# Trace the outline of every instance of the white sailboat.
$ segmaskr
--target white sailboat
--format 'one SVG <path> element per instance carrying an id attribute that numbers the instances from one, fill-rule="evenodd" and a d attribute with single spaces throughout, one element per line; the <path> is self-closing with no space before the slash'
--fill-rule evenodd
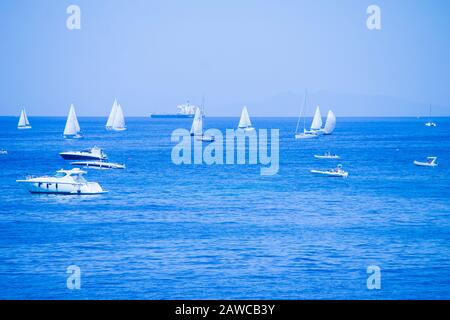
<path id="1" fill-rule="evenodd" d="M 324 128 L 320 131 L 324 133 L 322 134 L 328 135 L 332 134 L 333 130 L 334 131 L 336 124 L 336 118 L 332 110 L 329 110 L 327 116 L 326 122 Z"/>
<path id="2" fill-rule="evenodd" d="M 190 132 L 191 136 L 197 137 L 195 139 L 207 142 L 214 141 L 214 137 L 212 136 L 204 135 L 203 132 L 203 114 L 201 110 L 197 106 L 195 113 L 193 122 L 191 128 Z"/>
<path id="3" fill-rule="evenodd" d="M 27 116 L 26 113 L 25 109 L 22 109 L 20 117 L 18 124 L 18 129 L 31 129 L 31 125 L 30 124 Z"/>
<path id="4" fill-rule="evenodd" d="M 252 126 L 251 121 L 249 116 L 248 111 L 246 106 L 244 106 L 242 110 L 240 119 L 238 127 L 238 129 L 241 129 L 245 131 L 251 131 L 255 130 Z"/>
<path id="5" fill-rule="evenodd" d="M 117 100 L 115 99 L 110 113 L 106 124 L 105 126 L 107 130 L 112 130 L 115 117 L 117 110 Z"/>
<path id="6" fill-rule="evenodd" d="M 203 132 L 202 131 L 202 118 L 200 108 L 197 107 L 195 111 L 195 113 L 191 128 L 190 133 L 191 136 L 201 136 Z"/>
<path id="7" fill-rule="evenodd" d="M 312 123 L 311 124 L 310 130 L 307 132 L 315 134 L 319 133 L 322 127 L 323 121 L 322 123 L 322 118 L 319 105 L 318 107 L 317 105 L 315 112 Z"/>
<path id="8" fill-rule="evenodd" d="M 63 133 L 65 138 L 81 138 L 81 135 L 79 134 L 81 131 L 77 118 L 74 106 L 75 105 L 71 104 L 65 128 Z"/>
<path id="9" fill-rule="evenodd" d="M 114 119 L 112 125 L 111 130 L 118 131 L 123 131 L 127 129 L 125 123 L 124 115 L 123 112 L 122 108 L 120 104 L 117 104 L 116 110 L 114 115 Z"/>
<path id="10" fill-rule="evenodd" d="M 318 135 L 317 131 L 310 130 L 306 130 L 306 120 L 303 116 L 303 113 L 306 107 L 307 101 L 307 91 L 305 91 L 304 100 L 304 102 L 298 119 L 295 134 L 295 139 L 309 139 L 318 137 Z M 299 131 L 300 119 L 303 117 L 303 133 L 299 133 L 298 129 Z M 317 115 L 318 113 L 318 119 L 320 119 L 320 127 L 322 122 L 320 114 L 320 109 L 316 109 L 316 113 Z M 316 120 L 316 115 L 315 116 L 313 120 L 313 123 L 316 127 L 319 120 Z M 314 123 L 315 119 L 317 123 Z M 312 124 L 311 129 L 313 126 Z"/>
<path id="11" fill-rule="evenodd" d="M 429 120 L 426 124 L 425 122 L 425 126 L 431 127 L 435 127 L 437 126 L 436 123 L 434 123 L 431 119 L 431 106 L 430 104 L 429 113 Z"/>

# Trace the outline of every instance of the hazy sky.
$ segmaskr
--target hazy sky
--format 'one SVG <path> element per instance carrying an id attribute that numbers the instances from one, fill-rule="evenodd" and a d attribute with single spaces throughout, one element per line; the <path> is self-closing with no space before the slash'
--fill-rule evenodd
<path id="1" fill-rule="evenodd" d="M 2 0 L 0 4 L 0 115 L 17 115 L 24 105 L 30 115 L 67 115 L 70 103 L 74 103 L 80 116 L 107 115 L 116 96 L 128 116 L 147 115 L 152 112 L 176 112 L 176 106 L 188 99 L 194 103 L 200 103 L 202 95 L 206 96 L 208 115 L 237 115 L 243 104 L 248 104 L 251 115 L 297 115 L 303 91 L 307 88 L 318 101 L 322 93 L 341 95 L 345 103 L 337 103 L 338 112 L 347 115 L 414 115 L 423 108 L 426 114 L 429 102 L 435 106 L 438 114 L 450 116 L 450 0 L 387 0 L 313 0 L 309 1 L 265 0 L 181 0 L 177 1 L 127 0 L 38 0 L 34 1 Z M 371 31 L 366 28 L 366 10 L 369 4 L 376 4 L 381 8 L 382 30 Z M 81 30 L 68 30 L 66 26 L 66 9 L 71 3 L 81 7 Z M 383 99 L 399 101 L 395 108 L 380 109 L 375 103 L 368 103 L 366 109 L 360 105 L 375 95 L 382 105 Z M 418 106 L 412 111 L 408 109 L 408 103 Z M 359 96 L 357 105 L 350 97 Z"/>

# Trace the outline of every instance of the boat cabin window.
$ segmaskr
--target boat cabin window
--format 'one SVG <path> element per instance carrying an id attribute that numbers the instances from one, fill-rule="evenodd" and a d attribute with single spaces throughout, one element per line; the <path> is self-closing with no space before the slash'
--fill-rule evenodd
<path id="1" fill-rule="evenodd" d="M 57 172 L 54 177 L 59 178 L 65 177 L 66 175 L 66 173 L 62 172 Z"/>
<path id="2" fill-rule="evenodd" d="M 72 176 L 75 182 L 80 183 L 86 183 L 86 182 L 85 178 L 81 175 L 74 175 Z"/>

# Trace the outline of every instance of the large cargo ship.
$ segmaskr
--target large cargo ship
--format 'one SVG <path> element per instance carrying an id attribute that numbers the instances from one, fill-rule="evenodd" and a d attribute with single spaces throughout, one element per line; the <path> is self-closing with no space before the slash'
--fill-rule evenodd
<path id="1" fill-rule="evenodd" d="M 180 105 L 177 106 L 178 110 L 178 112 L 173 114 L 151 114 L 150 117 L 153 118 L 193 118 L 195 114 L 196 106 L 189 104 L 189 100 L 187 103 Z"/>

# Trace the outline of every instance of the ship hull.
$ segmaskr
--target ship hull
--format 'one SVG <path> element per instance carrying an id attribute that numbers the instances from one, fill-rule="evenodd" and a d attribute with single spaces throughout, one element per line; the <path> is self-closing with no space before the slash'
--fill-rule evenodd
<path id="1" fill-rule="evenodd" d="M 170 118 L 172 119 L 177 118 L 192 118 L 194 117 L 193 113 L 192 115 L 172 114 L 153 114 L 149 116 L 151 117 L 149 118 Z"/>

